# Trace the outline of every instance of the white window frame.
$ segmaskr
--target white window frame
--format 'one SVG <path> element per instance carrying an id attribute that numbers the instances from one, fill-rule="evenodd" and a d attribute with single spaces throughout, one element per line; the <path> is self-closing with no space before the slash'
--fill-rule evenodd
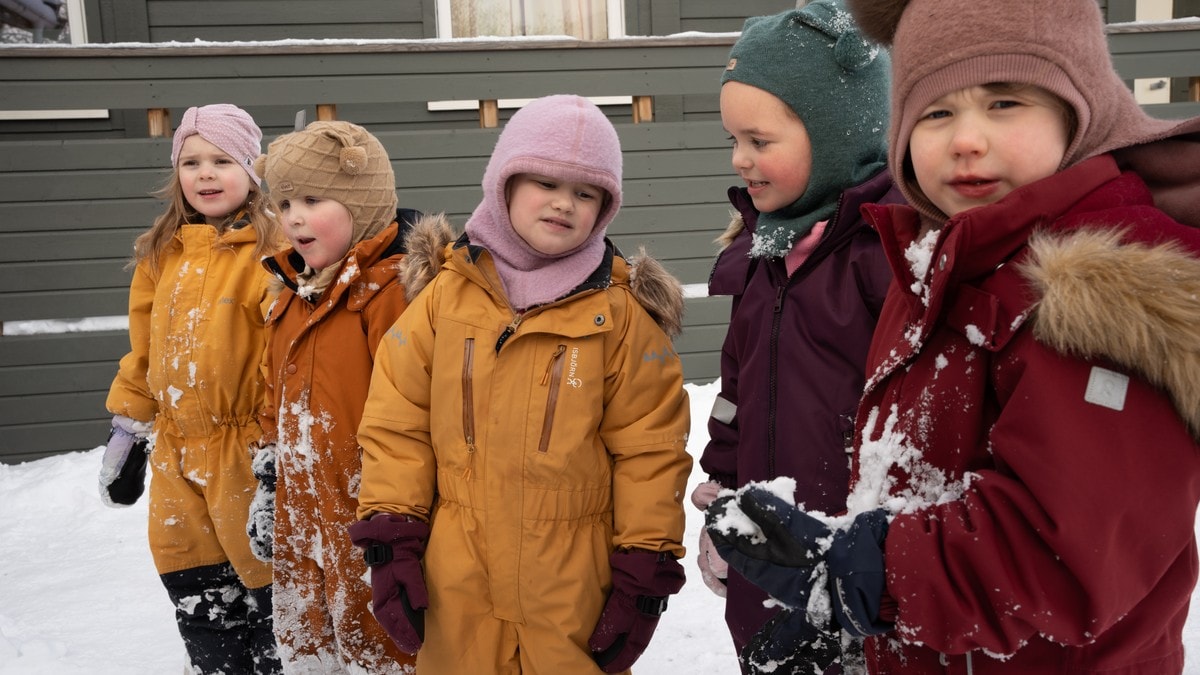
<path id="1" fill-rule="evenodd" d="M 105 109 L 83 109 L 79 110 L 0 110 L 0 120 L 74 119 L 104 119 L 109 117 L 109 111 Z M 70 44 L 88 44 L 86 14 L 84 6 L 84 0 L 65 0 L 69 20 L 68 27 L 71 39 Z"/>
<path id="2" fill-rule="evenodd" d="M 605 0 L 607 11 L 607 39 L 615 39 L 625 37 L 624 0 Z M 439 39 L 451 39 L 453 35 L 450 4 L 452 0 L 436 0 L 436 15 L 437 35 Z M 432 111 L 478 110 L 480 104 L 478 100 L 441 100 L 427 102 L 427 110 Z M 588 98 L 598 106 L 632 105 L 632 96 L 606 96 Z M 498 99 L 497 104 L 499 109 L 519 109 L 534 99 L 522 99 Z"/>

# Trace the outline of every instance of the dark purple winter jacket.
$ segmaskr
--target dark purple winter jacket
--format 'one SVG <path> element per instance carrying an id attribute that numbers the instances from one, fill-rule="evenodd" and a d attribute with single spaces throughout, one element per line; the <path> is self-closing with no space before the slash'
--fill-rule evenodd
<path id="1" fill-rule="evenodd" d="M 866 182 L 842 193 L 838 208 L 809 258 L 788 279 L 782 258 L 751 259 L 748 254 L 758 214 L 744 188 L 730 187 L 729 197 L 745 225 L 719 255 L 709 279 L 709 295 L 733 295 L 731 317 L 721 356 L 721 390 L 708 423 L 710 438 L 699 463 L 710 478 L 729 488 L 786 475 L 796 479 L 796 501 L 808 509 L 834 513 L 844 511 L 850 476 L 848 449 L 852 440 L 856 410 L 864 384 L 865 361 L 871 338 L 892 275 L 875 230 L 862 219 L 859 207 L 866 203 L 896 203 L 904 201 L 886 169 Z M 726 618 L 738 652 L 776 610 L 763 608 L 765 593 L 730 569 Z M 738 230 L 736 218 L 727 235 Z"/>

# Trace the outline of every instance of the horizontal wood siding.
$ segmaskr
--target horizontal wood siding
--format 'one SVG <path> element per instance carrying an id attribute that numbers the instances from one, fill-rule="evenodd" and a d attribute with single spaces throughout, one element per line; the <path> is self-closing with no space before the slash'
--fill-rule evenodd
<path id="1" fill-rule="evenodd" d="M 148 0 L 146 4 L 150 42 L 233 41 L 255 41 L 293 39 L 419 39 L 432 36 L 423 34 L 422 2 L 411 0 L 393 0 L 385 2 L 374 0 L 207 0 L 198 3 L 193 0 Z"/>
<path id="2" fill-rule="evenodd" d="M 145 138 L 147 108 L 167 107 L 176 123 L 186 107 L 204 100 L 230 101 L 248 109 L 265 129 L 266 142 L 290 129 L 295 112 L 303 108 L 313 120 L 319 104 L 335 104 L 338 117 L 363 124 L 382 140 L 393 162 L 401 205 L 446 214 L 460 227 L 481 196 L 479 182 L 499 129 L 479 129 L 476 111 L 430 112 L 427 101 L 534 97 L 551 93 L 654 96 L 670 114 L 651 123 L 632 124 L 630 106 L 606 107 L 620 135 L 624 152 L 624 208 L 609 233 L 627 255 L 644 247 L 687 284 L 704 284 L 716 251 L 713 241 L 730 219 L 725 190 L 735 182 L 714 92 L 734 35 L 681 35 L 590 43 L 579 41 L 408 41 L 256 45 L 0 48 L 0 100 L 14 109 L 105 108 L 130 123 L 117 134 L 97 128 L 84 132 L 38 123 L 0 124 L 0 322 L 125 315 L 132 241 L 163 208 L 152 194 L 168 177 L 169 138 Z M 0 336 L 0 461 L 18 461 L 102 444 L 108 428 L 103 399 L 127 345 L 124 331 Z M 1131 24 L 1109 28 L 1114 62 L 1123 77 L 1193 77 L 1200 60 L 1200 25 Z M 718 358 L 730 306 L 727 297 L 689 299 L 684 332 L 677 344 L 689 382 L 706 382 L 718 377 Z M 325 10 L 304 2 L 207 0 L 204 20 L 179 24 L 205 27 L 268 21 L 273 6 L 304 6 L 307 20 Z M 653 24 L 733 20 L 718 0 L 689 1 L 671 8 L 660 2 L 640 13 Z M 429 21 L 429 12 L 351 2 L 328 7 L 374 6 L 371 22 Z M 151 25 L 184 22 L 189 3 L 151 0 Z M 1200 103 L 1150 107 L 1152 114 L 1170 118 L 1200 114 Z M 235 6 L 254 9 L 238 17 L 221 11 Z"/>

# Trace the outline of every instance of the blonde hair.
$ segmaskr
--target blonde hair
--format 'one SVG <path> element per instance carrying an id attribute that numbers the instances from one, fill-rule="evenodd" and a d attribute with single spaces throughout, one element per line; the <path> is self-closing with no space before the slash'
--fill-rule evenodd
<path id="1" fill-rule="evenodd" d="M 147 261 L 152 271 L 157 272 L 161 258 L 171 247 L 176 233 L 184 223 L 191 222 L 201 215 L 187 201 L 183 193 L 177 168 L 174 168 L 168 181 L 152 195 L 167 202 L 166 209 L 156 219 L 150 228 L 138 236 L 134 243 L 134 255 L 128 267 Z M 275 216 L 268 208 L 268 200 L 257 185 L 252 183 L 245 203 L 225 217 L 217 229 L 221 232 L 239 220 L 246 219 L 256 234 L 255 256 L 260 257 L 274 253 L 282 249 L 284 244 L 282 230 Z"/>

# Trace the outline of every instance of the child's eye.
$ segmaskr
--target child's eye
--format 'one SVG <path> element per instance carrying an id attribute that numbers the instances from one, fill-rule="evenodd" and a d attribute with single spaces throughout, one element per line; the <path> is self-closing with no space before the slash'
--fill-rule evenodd
<path id="1" fill-rule="evenodd" d="M 199 163 L 195 160 L 188 159 L 180 161 L 180 166 L 189 167 L 194 167 Z"/>
<path id="2" fill-rule="evenodd" d="M 554 190 L 557 186 L 554 182 L 545 180 L 536 180 L 535 182 L 541 187 L 548 190 Z"/>
<path id="3" fill-rule="evenodd" d="M 290 200 L 285 199 L 278 202 L 278 208 L 282 211 L 287 211 L 290 207 Z"/>
<path id="4" fill-rule="evenodd" d="M 593 192 L 582 190 L 576 193 L 577 197 L 582 200 L 587 201 L 598 199 L 599 195 Z"/>
<path id="5" fill-rule="evenodd" d="M 992 103 L 992 107 L 998 109 L 1007 109 L 1019 106 L 1020 102 L 1013 100 L 997 100 Z"/>
<path id="6" fill-rule="evenodd" d="M 218 158 L 216 161 L 217 164 L 229 164 L 233 163 L 231 159 L 223 157 L 222 158 Z"/>
<path id="7" fill-rule="evenodd" d="M 921 119 L 935 120 L 948 118 L 952 115 L 948 110 L 932 110 L 924 114 Z"/>
<path id="8" fill-rule="evenodd" d="M 727 141 L 734 147 L 735 147 L 739 144 L 738 143 L 737 139 L 733 136 L 731 135 L 727 137 Z"/>
<path id="9" fill-rule="evenodd" d="M 303 199 L 306 205 L 316 205 L 322 201 L 320 198 L 313 196 L 307 196 Z"/>
<path id="10" fill-rule="evenodd" d="M 765 148 L 770 142 L 760 139 L 756 138 L 752 138 L 751 143 L 754 148 L 759 149 Z"/>

